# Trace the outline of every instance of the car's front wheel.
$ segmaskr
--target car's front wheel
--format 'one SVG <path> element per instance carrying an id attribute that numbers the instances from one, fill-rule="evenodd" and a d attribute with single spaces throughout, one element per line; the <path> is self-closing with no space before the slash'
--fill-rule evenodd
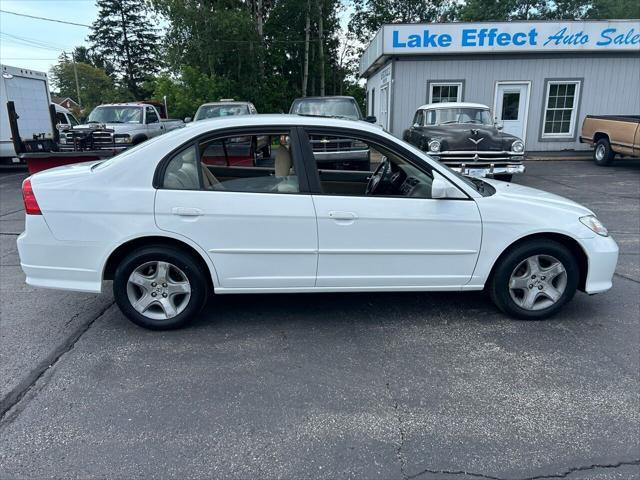
<path id="1" fill-rule="evenodd" d="M 155 330 L 173 329 L 186 325 L 201 309 L 206 301 L 208 286 L 206 275 L 198 261 L 186 252 L 163 246 L 148 246 L 132 252 L 124 258 L 115 271 L 113 287 L 115 300 L 123 313 L 134 323 L 142 327 Z"/>
<path id="2" fill-rule="evenodd" d="M 570 250 L 560 243 L 550 240 L 536 239 L 520 244 L 504 255 L 496 266 L 488 286 L 490 295 L 495 304 L 505 313 L 516 318 L 528 320 L 539 320 L 547 318 L 554 314 L 575 295 L 579 278 L 579 269 L 577 260 Z"/>

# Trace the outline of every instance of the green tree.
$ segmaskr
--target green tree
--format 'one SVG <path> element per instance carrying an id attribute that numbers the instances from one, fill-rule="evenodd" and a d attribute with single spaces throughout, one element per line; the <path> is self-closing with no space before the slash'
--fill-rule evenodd
<path id="1" fill-rule="evenodd" d="M 640 18 L 640 2 L 637 0 L 594 0 L 591 8 L 587 14 L 587 18 L 596 19 L 636 19 Z"/>
<path id="2" fill-rule="evenodd" d="M 148 93 L 142 86 L 158 71 L 160 66 L 158 58 L 159 40 L 157 29 L 151 26 L 152 19 L 149 15 L 144 2 L 137 0 L 95 0 L 98 8 L 98 18 L 94 21 L 89 39 L 92 44 L 91 52 L 99 58 L 114 66 L 114 71 L 122 73 L 120 79 L 123 85 L 135 99 L 144 99 Z"/>
<path id="3" fill-rule="evenodd" d="M 359 41 L 365 44 L 369 42 L 373 36 L 383 24 L 396 23 L 409 23 L 418 22 L 422 23 L 435 22 L 445 22 L 449 20 L 454 10 L 455 3 L 450 0 L 353 0 L 354 11 L 349 23 L 349 29 Z M 483 3 L 493 3 L 480 0 Z"/>
<path id="4" fill-rule="evenodd" d="M 636 0 L 505 0 L 490 2 L 483 0 L 468 0 L 457 9 L 457 19 L 464 21 L 498 21 L 527 19 L 532 20 L 569 20 L 592 19 L 630 18 L 640 18 L 640 3 Z"/>
<path id="5" fill-rule="evenodd" d="M 185 64 L 223 83 L 227 90 L 223 96 L 252 101 L 261 112 L 287 112 L 294 98 L 301 95 L 305 49 L 305 29 L 306 11 L 310 12 L 309 42 L 308 94 L 320 94 L 323 88 L 328 95 L 344 89 L 346 78 L 344 65 L 339 65 L 339 23 L 337 13 L 340 6 L 339 0 L 315 0 L 307 10 L 307 0 L 202 0 L 197 2 L 180 0 L 152 0 L 152 5 L 169 23 L 165 40 L 168 63 L 173 71 L 180 71 Z"/>
<path id="6" fill-rule="evenodd" d="M 58 63 L 51 68 L 50 75 L 52 85 L 59 96 L 68 97 L 81 102 L 83 108 L 83 112 L 87 112 L 97 105 L 114 100 L 116 97 L 113 81 L 103 70 L 88 64 L 76 62 L 74 72 L 74 64 L 67 55 L 62 55 Z M 78 82 L 80 90 L 80 99 L 77 98 L 76 82 L 75 75 L 77 71 Z"/>
<path id="7" fill-rule="evenodd" d="M 228 91 L 227 81 L 223 79 L 214 77 L 189 66 L 185 66 L 177 79 L 166 75 L 158 77 L 154 83 L 153 98 L 161 101 L 166 95 L 170 116 L 180 118 L 193 117 L 198 107 L 204 103 L 217 100 L 225 95 Z"/>

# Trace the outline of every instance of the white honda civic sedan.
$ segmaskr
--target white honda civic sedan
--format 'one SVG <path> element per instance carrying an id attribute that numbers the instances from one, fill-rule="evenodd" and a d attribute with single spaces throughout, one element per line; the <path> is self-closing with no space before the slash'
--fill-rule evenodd
<path id="1" fill-rule="evenodd" d="M 577 203 L 552 194 L 504 182 L 466 178 L 448 169 L 421 151 L 367 123 L 288 115 L 259 115 L 198 122 L 143 143 L 108 160 L 61 167 L 33 175 L 23 183 L 27 227 L 18 240 L 20 259 L 28 285 L 100 293 L 104 280 L 113 280 L 114 297 L 124 314 L 136 324 L 156 330 L 183 326 L 202 308 L 209 294 L 319 292 L 452 291 L 487 290 L 496 305 L 512 318 L 541 319 L 556 313 L 579 289 L 589 294 L 610 290 L 618 256 L 617 245 L 593 213 Z M 259 157 L 235 147 L 259 138 L 269 137 L 271 157 Z M 353 159 L 368 154 L 373 172 L 353 170 Z M 318 168 L 316 157 L 331 158 L 330 169 Z"/>

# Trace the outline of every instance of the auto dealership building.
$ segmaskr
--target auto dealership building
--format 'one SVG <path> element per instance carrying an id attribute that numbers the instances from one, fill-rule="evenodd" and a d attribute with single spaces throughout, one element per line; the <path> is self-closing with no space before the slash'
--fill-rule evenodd
<path id="1" fill-rule="evenodd" d="M 367 114 L 376 116 L 380 125 L 399 137 L 411 124 L 416 108 L 424 104 L 451 101 L 477 102 L 488 105 L 499 123 L 504 124 L 504 131 L 523 138 L 528 151 L 586 150 L 589 146 L 579 143 L 580 128 L 585 115 L 640 114 L 640 20 L 607 20 L 597 21 L 419 24 L 400 24 L 384 25 L 373 38 L 360 59 L 360 74 L 366 79 L 367 101 Z"/>

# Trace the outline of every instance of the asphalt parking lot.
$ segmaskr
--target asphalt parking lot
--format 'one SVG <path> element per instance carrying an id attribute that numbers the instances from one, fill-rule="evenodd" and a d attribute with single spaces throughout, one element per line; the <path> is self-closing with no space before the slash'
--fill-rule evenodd
<path id="1" fill-rule="evenodd" d="M 516 181 L 567 196 L 593 209 L 619 242 L 621 255 L 612 291 L 591 297 L 580 293 L 556 318 L 543 322 L 514 322 L 502 316 L 482 293 L 328 294 L 303 295 L 229 296 L 213 299 L 195 324 L 185 330 L 154 333 L 129 324 L 113 304 L 109 283 L 101 296 L 32 289 L 24 283 L 14 242 L 24 227 L 20 183 L 27 174 L 11 171 L 0 172 L 0 413 L 0 478 L 270 478 L 507 479 L 562 478 L 617 479 L 640 478 L 640 161 L 617 162 L 612 168 L 600 168 L 587 161 L 529 162 L 528 172 Z"/>

